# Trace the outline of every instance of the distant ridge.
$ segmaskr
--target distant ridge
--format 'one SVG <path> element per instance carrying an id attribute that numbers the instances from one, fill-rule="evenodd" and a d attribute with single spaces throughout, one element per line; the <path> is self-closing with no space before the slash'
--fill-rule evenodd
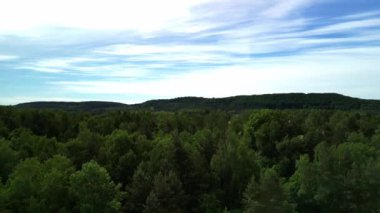
<path id="1" fill-rule="evenodd" d="M 161 111 L 171 111 L 195 109 L 210 109 L 229 110 L 236 111 L 252 109 L 262 109 L 266 108 L 271 109 L 340 109 L 344 110 L 353 109 L 380 110 L 380 100 L 368 100 L 350 97 L 334 93 L 287 93 L 285 94 L 269 94 L 259 95 L 237 96 L 222 98 L 183 97 L 171 99 L 152 100 L 139 104 L 130 105 L 114 102 L 88 101 L 90 102 L 32 102 L 15 105 L 15 107 L 22 108 L 49 109 L 53 109 L 93 111 L 100 111 L 118 109 L 141 109 Z"/>
<path id="2" fill-rule="evenodd" d="M 108 110 L 125 108 L 127 105 L 125 104 L 114 102 L 97 101 L 75 102 L 59 102 L 51 101 L 43 102 L 45 101 L 42 101 L 38 102 L 34 102 L 22 103 L 14 106 L 22 109 L 23 108 L 46 109 L 59 109 L 77 111 L 91 111 Z"/>

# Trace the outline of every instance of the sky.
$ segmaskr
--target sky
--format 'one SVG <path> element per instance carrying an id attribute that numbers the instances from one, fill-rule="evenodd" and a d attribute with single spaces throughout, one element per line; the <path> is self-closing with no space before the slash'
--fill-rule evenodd
<path id="1" fill-rule="evenodd" d="M 33 101 L 84 101 L 95 100 L 137 103 L 152 99 L 170 98 L 186 96 L 217 97 L 257 94 L 299 92 L 332 92 L 368 99 L 380 99 L 380 0 L 169 0 L 13 0 L 0 2 L 0 105 L 8 105 Z"/>

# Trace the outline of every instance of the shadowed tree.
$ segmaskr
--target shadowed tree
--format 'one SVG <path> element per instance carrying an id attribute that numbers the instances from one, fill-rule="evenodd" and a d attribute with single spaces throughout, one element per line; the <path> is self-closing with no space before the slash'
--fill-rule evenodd
<path id="1" fill-rule="evenodd" d="M 261 173 L 259 182 L 253 175 L 248 185 L 244 194 L 243 202 L 244 206 L 244 212 L 251 213 L 259 212 L 272 213 L 289 213 L 294 212 L 293 206 L 288 201 L 287 195 L 283 186 L 280 179 L 274 169 L 266 169 Z"/>
<path id="2" fill-rule="evenodd" d="M 154 180 L 154 184 L 152 190 L 147 198 L 146 203 L 144 210 L 144 213 L 156 213 L 177 212 L 175 213 L 185 212 L 185 197 L 181 182 L 174 172 L 170 171 L 167 175 L 160 172 L 155 176 Z"/>

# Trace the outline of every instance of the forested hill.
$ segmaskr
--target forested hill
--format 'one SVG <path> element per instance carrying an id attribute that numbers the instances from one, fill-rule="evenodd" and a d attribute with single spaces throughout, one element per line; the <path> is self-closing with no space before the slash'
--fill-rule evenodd
<path id="1" fill-rule="evenodd" d="M 21 108 L 25 108 L 46 109 L 59 109 L 77 111 L 89 111 L 108 110 L 125 108 L 127 105 L 125 104 L 114 102 L 97 101 L 77 102 L 46 102 L 42 101 L 40 102 L 35 102 L 23 103 L 16 105 L 16 107 Z"/>
<path id="2" fill-rule="evenodd" d="M 160 111 L 174 111 L 188 109 L 209 109 L 232 110 L 261 109 L 324 109 L 359 109 L 380 110 L 380 100 L 367 100 L 355 98 L 333 93 L 312 93 L 308 94 L 300 93 L 290 93 L 288 94 L 268 94 L 262 95 L 240 96 L 221 98 L 184 97 L 172 99 L 153 100 L 138 104 L 129 105 L 113 102 L 33 102 L 16 105 L 16 107 L 27 108 L 46 108 L 53 109 L 76 110 L 94 111 L 118 109 L 144 109 Z"/>
<path id="3" fill-rule="evenodd" d="M 167 111 L 172 111 L 186 109 L 210 109 L 233 110 L 258 109 L 307 109 L 311 108 L 320 109 L 380 109 L 380 100 L 367 100 L 349 97 L 333 93 L 313 93 L 309 94 L 299 93 L 290 93 L 288 94 L 272 94 L 243 96 L 238 96 L 223 98 L 208 98 L 186 97 L 164 100 L 156 100 L 148 101 L 144 103 L 130 106 L 134 108 L 142 108 Z"/>

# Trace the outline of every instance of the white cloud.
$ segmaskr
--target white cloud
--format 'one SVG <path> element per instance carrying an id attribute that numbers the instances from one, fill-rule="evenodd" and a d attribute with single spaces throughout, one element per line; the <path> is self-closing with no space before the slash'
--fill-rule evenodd
<path id="1" fill-rule="evenodd" d="M 241 40 L 234 43 L 230 42 L 223 42 L 212 45 L 135 45 L 115 45 L 109 46 L 96 50 L 95 52 L 109 55 L 113 55 L 125 57 L 125 63 L 137 62 L 154 61 L 161 63 L 166 63 L 167 65 L 174 64 L 178 62 L 197 63 L 216 63 L 214 64 L 230 62 L 242 62 L 246 59 L 228 56 L 228 54 L 250 54 L 250 43 L 242 44 L 245 42 Z M 144 63 L 139 66 L 145 67 Z"/>
<path id="2" fill-rule="evenodd" d="M 114 64 L 97 66 L 79 66 L 70 68 L 76 73 L 74 74 L 79 74 L 89 76 L 114 77 L 125 77 L 136 78 L 149 76 L 151 70 L 145 69 L 144 70 L 144 66 L 136 66 L 125 64 L 119 63 Z"/>
<path id="3" fill-rule="evenodd" d="M 297 10 L 303 7 L 309 6 L 309 5 L 314 2 L 310 0 L 286 0 L 288 1 L 281 0 L 277 0 L 275 1 L 271 1 L 274 2 L 273 5 L 266 10 L 261 14 L 265 16 L 265 17 L 274 18 L 280 18 L 288 15 L 296 10 Z"/>
<path id="4" fill-rule="evenodd" d="M 20 66 L 18 67 L 17 68 L 17 69 L 21 69 L 30 70 L 38 72 L 51 73 L 59 73 L 66 72 L 62 69 L 53 68 L 45 67 L 28 66 Z"/>
<path id="5" fill-rule="evenodd" d="M 300 49 L 305 49 L 302 54 L 306 54 L 311 51 L 315 54 L 314 46 L 319 49 L 330 48 L 317 46 L 333 44 L 338 45 L 353 42 L 371 42 L 380 40 L 379 34 L 376 30 L 366 31 L 355 31 L 353 36 L 349 36 L 337 38 L 315 38 L 307 36 L 317 35 L 323 32 L 344 32 L 352 27 L 363 27 L 375 24 L 377 19 L 344 22 L 339 24 L 334 24 L 307 31 L 302 30 L 303 26 L 308 24 L 313 20 L 302 19 L 287 20 L 274 20 L 266 23 L 258 24 L 251 28 L 245 27 L 219 30 L 220 40 L 205 44 L 175 43 L 171 44 L 161 43 L 142 44 L 124 43 L 95 48 L 91 54 L 96 54 L 96 57 L 76 57 L 45 59 L 21 66 L 35 71 L 56 73 L 68 71 L 78 74 L 92 76 L 129 77 L 147 77 L 155 72 L 154 70 L 158 68 L 166 68 L 178 66 L 178 62 L 182 62 L 193 65 L 192 70 L 197 69 L 204 64 L 222 65 L 227 63 L 245 66 L 260 60 L 254 57 L 247 55 L 252 54 L 274 53 L 285 51 L 296 51 Z M 105 63 L 92 65 L 88 62 L 107 62 Z M 116 61 L 109 60 L 116 57 Z"/>
<path id="6" fill-rule="evenodd" d="M 76 76 L 76 81 L 64 81 L 58 83 L 64 90 L 90 94 L 137 94 L 161 97 L 169 97 L 192 95 L 214 97 L 243 94 L 281 92 L 311 91 L 330 91 L 340 87 L 340 92 L 359 91 L 354 85 L 364 87 L 363 82 L 371 82 L 379 77 L 375 69 L 379 66 L 378 59 L 380 52 L 376 46 L 371 48 L 365 46 L 380 41 L 379 32 L 380 21 L 376 11 L 329 19 L 325 22 L 321 20 L 298 16 L 302 9 L 316 3 L 310 0 L 186 0 L 182 1 L 174 0 L 153 1 L 149 0 L 69 0 L 65 1 L 35 0 L 31 1 L 13 0 L 0 2 L 0 45 L 9 38 L 1 34 L 13 34 L 17 38 L 25 36 L 35 36 L 19 44 L 19 48 L 35 47 L 40 51 L 28 59 L 19 62 L 13 67 L 41 72 L 53 73 L 61 79 Z M 19 58 L 10 52 L 0 56 L 0 61 L 13 60 Z M 94 77 L 113 79 L 120 77 L 117 81 L 88 81 Z M 171 72 L 159 73 L 157 68 L 169 68 Z M 139 81 L 130 80 L 123 82 L 124 77 L 140 78 Z M 276 53 L 293 53 L 282 57 L 274 57 Z M 339 48 L 348 44 L 361 48 Z M 202 68 L 204 64 L 210 64 L 215 67 L 208 69 Z M 339 33 L 342 37 L 330 37 L 334 33 Z M 180 73 L 173 74 L 174 66 Z M 258 58 L 257 54 L 267 54 Z M 184 63 L 187 67 L 179 67 Z M 42 56 L 35 61 L 36 56 Z"/>
<path id="7" fill-rule="evenodd" d="M 224 42 L 219 42 L 221 43 L 211 44 L 178 44 L 166 45 L 168 44 L 145 45 L 128 44 L 114 45 L 109 46 L 101 48 L 102 49 L 95 50 L 96 53 L 100 53 L 114 55 L 122 55 L 129 56 L 138 55 L 161 54 L 174 53 L 172 54 L 185 53 L 183 52 L 196 54 L 199 53 L 210 53 L 215 52 L 226 51 L 236 53 L 249 53 L 245 47 L 244 49 L 241 45 Z M 222 44 L 230 45 L 228 49 Z"/>
<path id="8" fill-rule="evenodd" d="M 141 31 L 149 31 L 158 29 L 170 22 L 180 19 L 186 19 L 189 15 L 189 9 L 194 5 L 204 2 L 200 0 L 188 0 L 184 1 L 168 0 L 153 1 L 147 0 L 141 0 L 137 1 L 133 0 L 70 0 L 62 1 L 40 0 L 27 1 L 19 0 L 13 0 L 0 3 L 0 29 L 3 31 L 11 31 L 26 30 L 41 27 L 63 27 L 91 29 L 127 29 Z"/>
<path id="9" fill-rule="evenodd" d="M 354 14 L 347 15 L 337 18 L 340 19 L 361 19 L 375 16 L 380 15 L 380 11 L 368 11 L 370 12 L 366 12 Z"/>
<path id="10" fill-rule="evenodd" d="M 339 44 L 353 42 L 371 42 L 380 40 L 378 32 L 374 29 L 367 31 L 359 31 L 358 29 L 380 26 L 380 19 L 367 19 L 352 21 L 345 21 L 340 23 L 327 25 L 310 30 L 302 29 L 314 20 L 301 19 L 283 20 L 275 20 L 263 21 L 263 23 L 252 23 L 252 27 L 245 26 L 232 28 L 223 29 L 213 32 L 198 33 L 197 37 L 217 35 L 219 40 L 213 43 L 203 44 L 146 44 L 142 45 L 132 44 L 122 44 L 107 46 L 98 49 L 94 52 L 109 55 L 128 56 L 129 60 L 147 61 L 152 60 L 173 61 L 180 60 L 184 60 L 196 62 L 202 62 L 208 60 L 211 62 L 228 60 L 232 62 L 237 58 L 228 57 L 225 53 L 232 54 L 257 54 L 284 51 L 289 51 L 321 45 L 332 44 Z M 344 37 L 316 38 L 312 37 L 332 33 L 350 33 Z"/>
<path id="11" fill-rule="evenodd" d="M 103 62 L 108 60 L 105 58 L 94 58 L 74 57 L 67 57 L 65 58 L 57 58 L 42 60 L 35 62 L 36 66 L 43 67 L 57 67 L 61 68 L 70 67 L 75 64 L 81 63 L 92 62 Z"/>
<path id="12" fill-rule="evenodd" d="M 338 48 L 332 49 L 328 48 L 324 48 L 316 50 L 310 51 L 309 55 L 329 55 L 333 57 L 331 58 L 334 58 L 338 56 L 343 57 L 349 57 L 354 60 L 357 56 L 360 61 L 370 61 L 373 63 L 377 62 L 378 57 L 380 54 L 380 47 L 361 47 L 349 48 L 345 47 L 347 48 Z"/>
<path id="13" fill-rule="evenodd" d="M 71 57 L 70 58 L 66 57 L 64 58 L 43 59 L 41 60 L 30 62 L 26 62 L 25 64 L 15 67 L 18 69 L 23 69 L 35 71 L 39 72 L 54 73 L 61 73 L 66 72 L 72 70 L 77 70 L 83 66 L 78 65 L 78 64 L 90 62 L 103 62 L 108 60 L 104 58 L 93 58 Z"/>
<path id="14" fill-rule="evenodd" d="M 362 20 L 350 21 L 334 24 L 306 32 L 306 34 L 313 35 L 327 34 L 340 32 L 345 31 L 350 31 L 362 28 L 373 27 L 379 27 L 380 25 L 380 18 L 373 18 L 371 19 L 366 19 Z"/>
<path id="15" fill-rule="evenodd" d="M 6 97 L 0 97 L 0 104 L 3 105 L 13 105 L 21 103 L 31 102 L 40 101 L 83 101 L 82 99 L 74 98 L 60 97 L 42 96 L 8 96 Z"/>
<path id="16" fill-rule="evenodd" d="M 34 71 L 38 72 L 53 73 L 60 73 L 73 74 L 84 77 L 85 76 L 118 77 L 147 77 L 150 73 L 150 69 L 161 67 L 165 66 L 162 64 L 150 64 L 145 66 L 131 65 L 133 64 L 123 63 L 119 61 L 114 63 L 110 62 L 109 59 L 100 57 L 98 58 L 91 58 L 73 57 L 69 58 L 57 58 L 42 60 L 31 62 L 27 62 L 26 64 L 15 67 L 18 69 L 22 69 Z M 90 62 L 106 62 L 108 63 L 94 65 Z"/>
<path id="17" fill-rule="evenodd" d="M 158 1 L 146 0 L 70 0 L 62 1 L 40 0 L 27 1 L 21 0 L 8 1 L 0 2 L 0 34 L 14 34 L 40 37 L 41 36 L 48 36 L 53 28 L 60 28 L 90 30 L 114 30 L 118 31 L 123 30 L 128 30 L 141 33 L 144 36 L 149 36 L 149 32 L 160 31 L 179 32 L 186 33 L 197 32 L 226 24 L 255 19 L 261 21 L 267 19 L 285 17 L 294 11 L 311 4 L 311 0 L 273 0 L 269 1 L 255 0 L 162 0 Z"/>
<path id="18" fill-rule="evenodd" d="M 10 55 L 0 55 L 0 61 L 4 61 L 13 60 L 20 58 L 18 56 Z"/>
<path id="19" fill-rule="evenodd" d="M 323 51 L 301 56 L 296 56 L 281 58 L 260 59 L 248 65 L 223 67 L 170 75 L 160 79 L 134 82 L 108 81 L 79 81 L 73 82 L 69 81 L 57 82 L 51 82 L 57 84 L 65 90 L 88 94 L 135 94 L 166 98 L 166 97 L 189 96 L 221 97 L 245 94 L 254 94 L 288 92 L 340 92 L 346 94 L 357 96 L 361 94 L 361 88 L 370 86 L 369 82 L 376 83 L 370 79 L 380 79 L 380 74 L 376 69 L 379 64 L 375 56 L 379 56 L 380 48 L 374 48 L 369 55 L 374 57 L 367 57 L 367 55 L 356 55 L 344 54 L 348 50 L 343 50 L 332 55 Z M 351 49 L 352 53 L 361 49 Z M 363 71 L 368 75 L 362 75 Z M 376 95 L 374 91 L 371 95 Z"/>

